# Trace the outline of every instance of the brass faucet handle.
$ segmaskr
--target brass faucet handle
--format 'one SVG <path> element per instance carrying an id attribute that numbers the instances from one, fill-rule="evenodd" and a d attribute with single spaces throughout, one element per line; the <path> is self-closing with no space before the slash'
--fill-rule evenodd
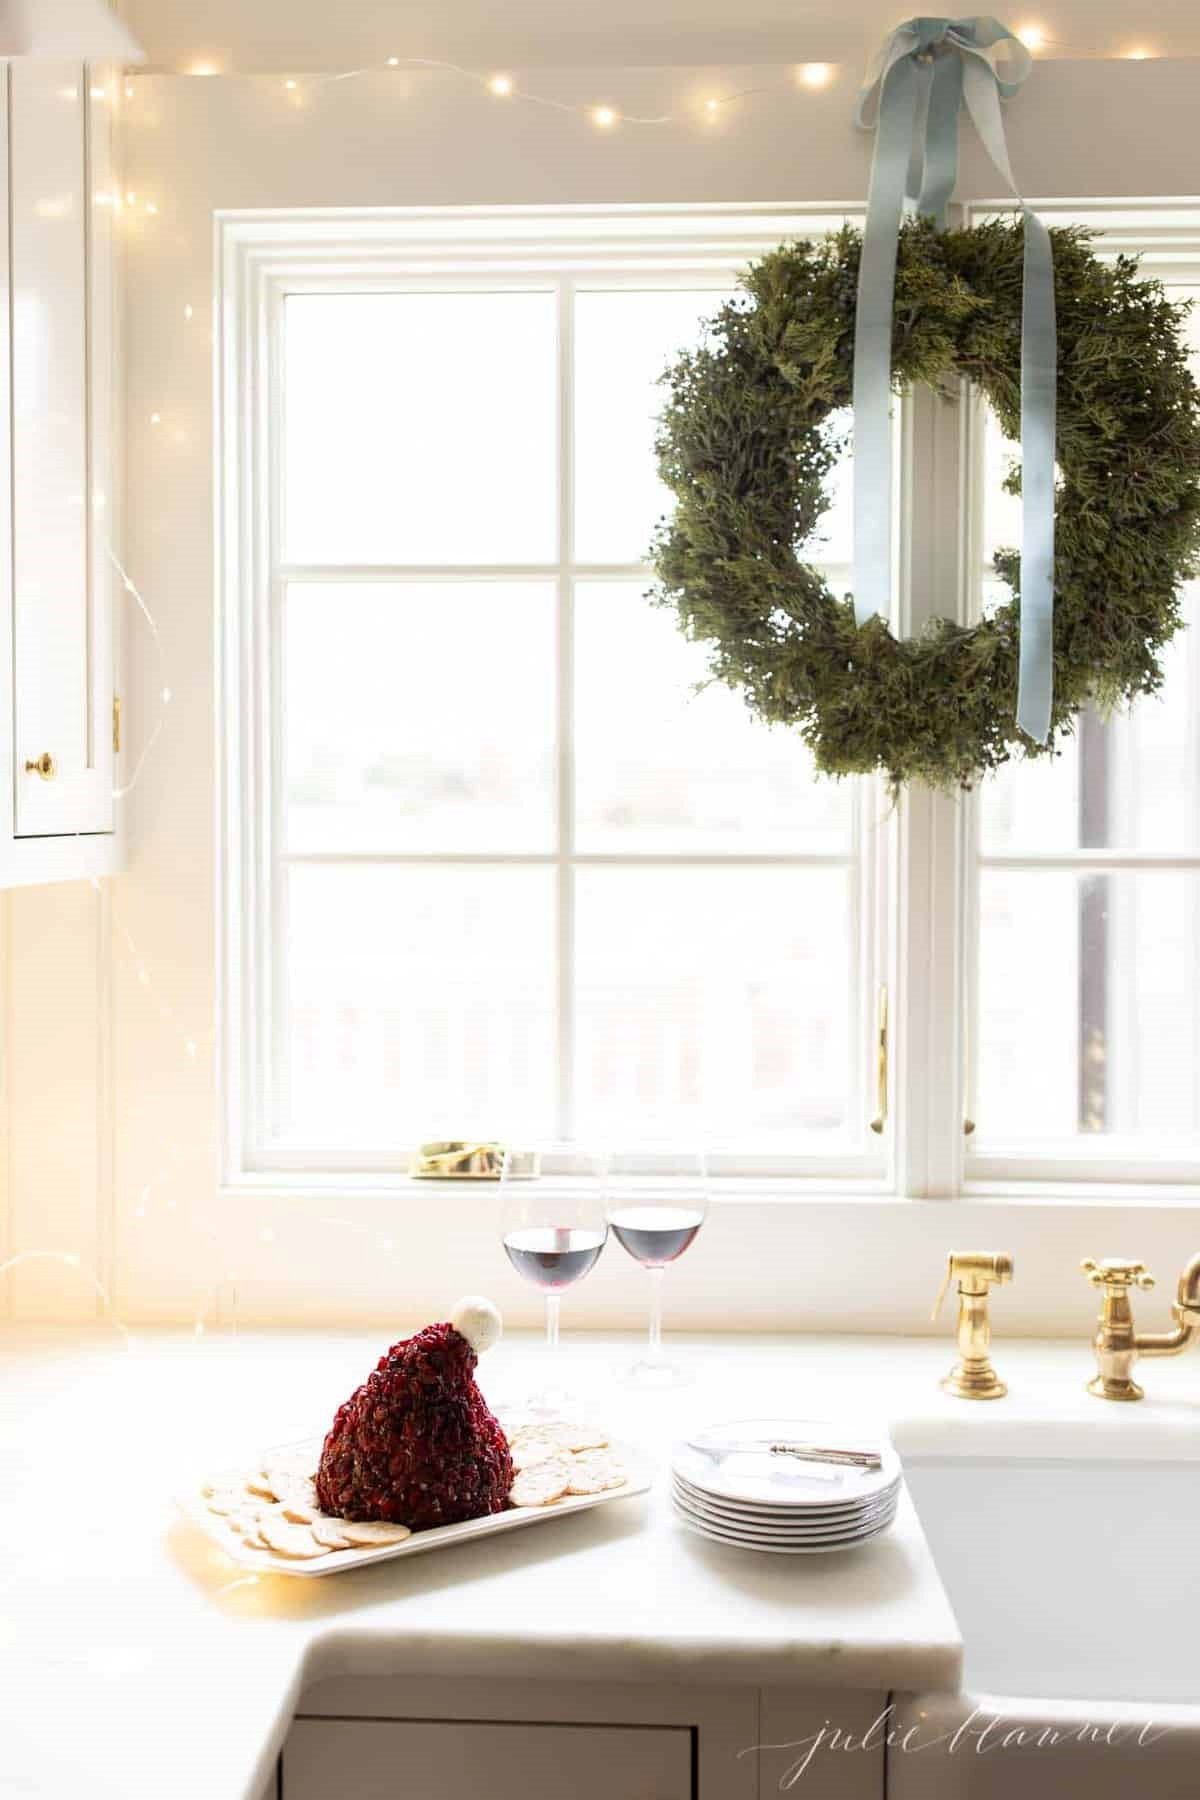
<path id="1" fill-rule="evenodd" d="M 1099 1261 L 1089 1258 L 1081 1262 L 1081 1270 L 1093 1285 L 1115 1292 L 1131 1288 L 1148 1289 L 1155 1285 L 1154 1277 L 1147 1271 L 1143 1261 L 1118 1258 L 1104 1258 Z"/>

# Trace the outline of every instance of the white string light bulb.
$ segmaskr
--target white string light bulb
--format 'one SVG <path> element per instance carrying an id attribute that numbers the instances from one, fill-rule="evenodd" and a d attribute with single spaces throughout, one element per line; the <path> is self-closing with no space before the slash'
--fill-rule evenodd
<path id="1" fill-rule="evenodd" d="M 616 111 L 610 106 L 605 103 L 594 107 L 591 112 L 591 120 L 599 129 L 611 129 L 616 125 L 618 118 Z"/>
<path id="2" fill-rule="evenodd" d="M 508 74 L 497 73 L 490 77 L 487 84 L 489 92 L 495 97 L 504 98 L 511 97 L 514 90 L 513 79 Z"/>
<path id="3" fill-rule="evenodd" d="M 828 85 L 832 77 L 832 66 L 826 63 L 818 62 L 813 62 L 800 65 L 800 80 L 803 85 L 811 89 L 818 89 Z"/>

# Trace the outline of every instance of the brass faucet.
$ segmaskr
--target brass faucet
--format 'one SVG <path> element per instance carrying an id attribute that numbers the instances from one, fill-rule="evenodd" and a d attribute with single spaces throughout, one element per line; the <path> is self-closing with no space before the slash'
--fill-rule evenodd
<path id="1" fill-rule="evenodd" d="M 991 1399 L 1003 1397 L 1008 1389 L 995 1370 L 990 1359 L 989 1287 L 1005 1283 L 1013 1278 L 1013 1259 L 1008 1253 L 952 1252 L 948 1253 L 945 1276 L 931 1318 L 936 1319 L 951 1280 L 956 1279 L 959 1301 L 956 1334 L 959 1359 L 940 1383 L 944 1390 L 960 1398 Z"/>
<path id="2" fill-rule="evenodd" d="M 1094 1341 L 1098 1372 L 1087 1385 L 1089 1392 L 1108 1400 L 1139 1401 L 1145 1392 L 1131 1377 L 1137 1356 L 1166 1356 L 1180 1353 L 1200 1337 L 1200 1253 L 1189 1262 L 1180 1277 L 1173 1313 L 1175 1329 L 1162 1333 L 1139 1333 L 1135 1330 L 1130 1299 L 1131 1290 L 1152 1288 L 1154 1281 L 1142 1262 L 1118 1258 L 1086 1259 L 1080 1267 L 1089 1280 L 1102 1291 L 1101 1311 Z"/>

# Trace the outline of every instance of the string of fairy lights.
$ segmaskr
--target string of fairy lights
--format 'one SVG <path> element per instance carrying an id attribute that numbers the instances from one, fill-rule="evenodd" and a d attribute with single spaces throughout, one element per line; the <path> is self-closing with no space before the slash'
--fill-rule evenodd
<path id="1" fill-rule="evenodd" d="M 798 62 L 779 80 L 722 93 L 702 94 L 690 109 L 646 115 L 621 107 L 606 99 L 585 102 L 568 101 L 527 86 L 505 70 L 482 71 L 445 59 L 392 55 L 380 62 L 341 70 L 268 77 L 225 70 L 219 59 L 199 57 L 178 71 L 142 70 L 145 75 L 172 72 L 199 78 L 225 77 L 257 81 L 279 79 L 285 94 L 297 105 L 304 104 L 309 94 L 326 87 L 379 74 L 404 70 L 440 73 L 476 87 L 494 99 L 579 117 L 601 132 L 610 132 L 620 126 L 665 128 L 695 121 L 716 123 L 726 110 L 758 96 L 786 91 L 798 87 L 816 91 L 830 85 L 840 73 L 843 65 L 822 61 Z M 1061 56 L 1090 54 L 1053 37 L 1044 25 L 1030 20 L 1018 26 L 1015 34 L 1033 55 L 1048 52 Z M 1137 42 L 1115 52 L 1125 60 L 1147 60 L 1159 54 L 1150 44 Z M 134 78 L 126 78 L 125 93 L 131 99 L 136 91 Z"/>
<path id="2" fill-rule="evenodd" d="M 600 98 L 584 104 L 535 90 L 505 70 L 482 71 L 441 59 L 389 56 L 382 63 L 329 72 L 268 77 L 224 70 L 217 60 L 197 59 L 181 70 L 138 69 L 118 78 L 125 100 L 135 101 L 139 80 L 165 75 L 278 83 L 285 98 L 300 107 L 322 89 L 372 76 L 405 70 L 443 76 L 473 86 L 498 103 L 534 108 L 583 120 L 602 135 L 624 127 L 643 129 L 716 124 L 732 109 L 762 96 L 800 89 L 814 93 L 831 86 L 843 72 L 842 65 L 826 62 L 798 62 L 780 80 L 730 91 L 701 94 L 686 110 L 645 115 Z M 107 552 L 117 578 L 149 637 L 155 709 L 126 779 L 113 788 L 114 803 L 124 802 L 135 791 L 163 735 L 173 696 L 161 634 L 155 615 L 114 549 Z M 196 1064 L 213 1040 L 216 1028 L 193 1029 L 157 987 L 147 960 L 116 905 L 111 884 L 93 876 L 91 887 L 107 896 L 113 936 L 129 960 L 138 986 L 162 1026 L 176 1037 L 185 1063 Z M 0 1260 L 0 1279 L 23 1266 L 48 1263 L 78 1274 L 94 1293 L 100 1315 L 117 1331 L 128 1350 L 136 1341 L 119 1316 L 110 1288 L 86 1259 L 73 1251 L 34 1247 Z M 159 1167 L 140 1185 L 131 1217 L 144 1221 L 159 1194 L 165 1210 L 176 1210 L 177 1200 L 169 1185 L 184 1161 L 210 1152 L 209 1142 L 191 1148 L 171 1146 Z M 114 189 L 95 198 L 119 214 L 156 218 L 159 203 L 132 190 Z M 1042 25 L 1027 22 L 1016 33 L 1031 53 L 1071 54 L 1070 47 L 1054 40 Z M 1157 55 L 1149 45 L 1136 44 L 1119 52 L 1127 60 L 1143 60 Z M 319 1222 L 356 1232 L 368 1230 L 355 1221 L 330 1215 Z M 199 1310 L 192 1324 L 196 1336 L 204 1335 L 209 1309 Z M 396 1249 L 393 1239 L 379 1238 L 376 1247 L 388 1255 Z M 116 97 L 116 90 L 92 89 L 92 98 Z M 273 1241 L 274 1232 L 267 1226 L 258 1233 L 263 1242 Z M 182 309 L 187 323 L 195 316 L 190 302 Z M 150 414 L 152 428 L 162 424 L 161 412 Z"/>

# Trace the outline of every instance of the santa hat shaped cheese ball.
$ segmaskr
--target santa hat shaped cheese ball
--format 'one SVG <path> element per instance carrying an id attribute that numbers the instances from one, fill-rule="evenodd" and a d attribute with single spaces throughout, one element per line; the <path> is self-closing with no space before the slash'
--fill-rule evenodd
<path id="1" fill-rule="evenodd" d="M 388 1520 L 419 1530 L 501 1511 L 514 1481 L 511 1455 L 503 1432 L 473 1379 L 478 1356 L 501 1336 L 498 1310 L 487 1300 L 473 1295 L 458 1302 L 450 1322 L 433 1324 L 389 1347 L 367 1379 L 338 1410 L 323 1447 L 315 1480 L 319 1503 L 325 1513 L 352 1520 Z"/>

